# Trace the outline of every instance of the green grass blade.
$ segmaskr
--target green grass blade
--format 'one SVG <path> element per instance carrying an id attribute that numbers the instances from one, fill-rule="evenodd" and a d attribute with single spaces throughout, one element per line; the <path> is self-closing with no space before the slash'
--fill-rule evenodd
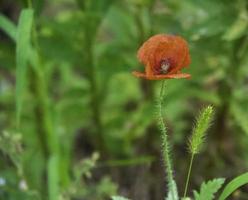
<path id="1" fill-rule="evenodd" d="M 23 96 L 25 85 L 26 79 L 26 75 L 28 60 L 28 55 L 30 50 L 31 42 L 31 37 L 33 17 L 33 10 L 31 9 L 24 9 L 21 13 L 19 20 L 17 29 L 16 46 L 16 112 L 17 126 L 19 126 L 22 107 Z"/>
<path id="2" fill-rule="evenodd" d="M 229 183 L 227 184 L 219 198 L 219 200 L 224 200 L 230 195 L 237 189 L 242 186 L 246 184 L 248 184 L 248 172 L 245 173 L 235 178 Z"/>
<path id="3" fill-rule="evenodd" d="M 14 23 L 6 17 L 4 15 L 0 14 L 0 29 L 2 29 L 9 37 L 15 41 L 16 39 L 16 35 L 17 29 Z"/>
<path id="4" fill-rule="evenodd" d="M 58 156 L 54 155 L 49 158 L 48 167 L 48 176 L 49 198 L 47 199 L 52 200 L 58 200 L 59 189 L 58 185 L 59 179 L 58 164 L 59 160 Z"/>

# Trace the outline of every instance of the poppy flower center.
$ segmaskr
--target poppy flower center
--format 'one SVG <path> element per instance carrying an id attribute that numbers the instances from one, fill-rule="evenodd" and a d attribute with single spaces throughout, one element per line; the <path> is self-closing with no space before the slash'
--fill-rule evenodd
<path id="1" fill-rule="evenodd" d="M 162 62 L 161 65 L 161 73 L 165 74 L 166 73 L 167 73 L 170 67 L 170 63 L 168 62 Z"/>
<path id="2" fill-rule="evenodd" d="M 168 73 L 173 66 L 172 60 L 167 58 L 168 59 L 165 59 L 161 60 L 160 65 L 159 72 L 160 74 L 164 74 Z"/>

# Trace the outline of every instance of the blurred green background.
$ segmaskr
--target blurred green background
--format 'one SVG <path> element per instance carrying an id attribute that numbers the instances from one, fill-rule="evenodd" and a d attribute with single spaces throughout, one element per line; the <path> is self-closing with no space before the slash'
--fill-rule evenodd
<path id="1" fill-rule="evenodd" d="M 218 177 L 225 177 L 229 179 L 247 170 L 248 164 L 248 6 L 247 0 L 100 0 L 33 0 L 34 17 L 29 49 L 20 49 L 26 37 L 18 37 L 21 10 L 28 8 L 28 2 L 20 0 L 0 0 L 0 150 L 0 199 L 6 200 L 39 199 L 105 200 L 116 194 L 120 194 L 131 199 L 154 200 L 162 199 L 166 192 L 165 175 L 161 159 L 160 136 L 157 126 L 154 111 L 156 96 L 160 86 L 159 81 L 148 81 L 135 78 L 130 73 L 134 70 L 144 70 L 143 66 L 137 62 L 136 53 L 140 45 L 151 36 L 158 33 L 176 34 L 184 37 L 189 43 L 192 62 L 187 72 L 192 74 L 192 80 L 170 80 L 166 82 L 164 115 L 170 138 L 173 143 L 173 156 L 176 179 L 182 194 L 189 159 L 187 147 L 188 138 L 191 132 L 195 116 L 203 105 L 211 104 L 216 108 L 215 119 L 209 132 L 203 153 L 197 157 L 194 165 L 190 190 L 198 189 L 202 181 Z M 233 195 L 232 199 L 247 199 L 247 185 Z M 27 65 L 24 72 L 18 68 L 20 56 L 27 52 Z M 28 17 L 23 23 L 28 23 Z M 17 38 L 14 37 L 17 28 Z"/>

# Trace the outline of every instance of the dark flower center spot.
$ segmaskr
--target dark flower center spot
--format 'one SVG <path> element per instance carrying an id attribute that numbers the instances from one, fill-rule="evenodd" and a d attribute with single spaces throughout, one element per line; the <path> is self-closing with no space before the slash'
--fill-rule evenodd
<path id="1" fill-rule="evenodd" d="M 164 74 L 168 73 L 168 72 L 171 67 L 171 61 L 170 63 L 169 59 L 165 59 L 161 61 L 160 68 L 160 73 Z"/>

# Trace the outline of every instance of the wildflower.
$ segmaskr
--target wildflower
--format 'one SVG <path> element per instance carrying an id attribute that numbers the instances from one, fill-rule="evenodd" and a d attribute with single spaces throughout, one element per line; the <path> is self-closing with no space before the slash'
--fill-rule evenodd
<path id="1" fill-rule="evenodd" d="M 138 56 L 139 61 L 145 65 L 145 73 L 134 71 L 133 74 L 137 77 L 144 78 L 150 80 L 154 80 L 180 78 L 190 78 L 191 76 L 190 74 L 182 73 L 181 69 L 188 66 L 190 63 L 190 58 L 188 45 L 186 41 L 182 37 L 178 36 L 162 34 L 158 34 L 150 38 L 142 45 L 138 51 Z"/>

